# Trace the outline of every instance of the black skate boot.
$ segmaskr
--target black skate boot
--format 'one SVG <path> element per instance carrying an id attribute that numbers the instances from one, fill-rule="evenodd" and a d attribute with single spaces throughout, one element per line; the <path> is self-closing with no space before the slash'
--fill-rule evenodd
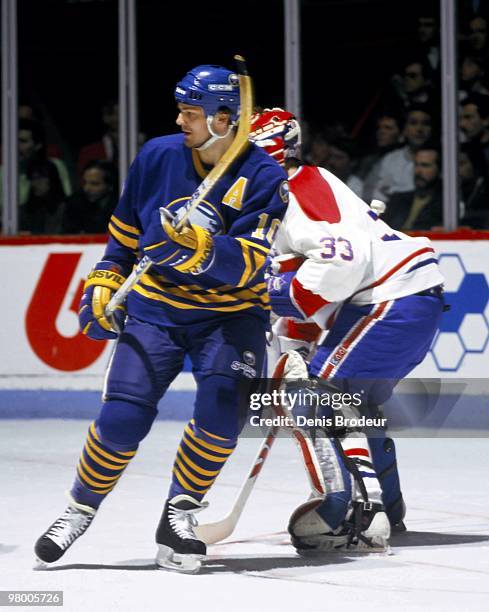
<path id="1" fill-rule="evenodd" d="M 406 505 L 401 495 L 401 498 L 396 502 L 391 507 L 386 509 L 387 514 L 391 527 L 391 531 L 392 535 L 399 535 L 405 533 L 407 530 L 404 520 L 406 513 Z"/>
<path id="2" fill-rule="evenodd" d="M 201 503 L 189 496 L 183 494 L 178 495 L 167 501 L 156 533 L 156 541 L 158 548 L 156 562 L 160 568 L 178 571 L 185 573 L 197 573 L 201 565 L 201 560 L 206 556 L 206 547 L 205 543 L 197 539 L 194 529 L 197 524 L 194 514 L 208 506 L 207 502 Z"/>
<path id="3" fill-rule="evenodd" d="M 37 565 L 36 569 L 41 569 L 50 563 L 57 561 L 73 543 L 80 536 L 88 529 L 96 513 L 96 509 L 77 503 L 68 493 L 69 505 L 64 512 L 37 541 L 35 545 L 35 551 L 37 558 Z"/>

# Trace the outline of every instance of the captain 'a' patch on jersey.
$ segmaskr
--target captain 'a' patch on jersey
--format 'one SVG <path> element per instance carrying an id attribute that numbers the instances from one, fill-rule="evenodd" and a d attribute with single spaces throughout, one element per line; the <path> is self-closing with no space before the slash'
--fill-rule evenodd
<path id="1" fill-rule="evenodd" d="M 238 211 L 242 209 L 243 201 L 244 194 L 248 178 L 240 176 L 236 182 L 229 188 L 222 199 L 223 204 L 232 208 Z"/>

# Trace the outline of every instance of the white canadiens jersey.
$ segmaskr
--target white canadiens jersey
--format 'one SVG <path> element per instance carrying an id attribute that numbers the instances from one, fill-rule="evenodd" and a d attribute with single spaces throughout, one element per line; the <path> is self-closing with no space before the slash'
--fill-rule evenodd
<path id="1" fill-rule="evenodd" d="M 322 168 L 303 166 L 289 179 L 290 197 L 288 209 L 276 237 L 275 249 L 278 254 L 294 254 L 305 258 L 297 273 L 295 290 L 303 295 L 318 296 L 324 301 L 321 308 L 302 308 L 306 315 L 311 316 L 319 323 L 324 325 L 324 317 L 319 316 L 319 310 L 331 312 L 333 306 L 346 301 L 361 305 L 378 303 L 414 294 L 441 284 L 444 280 L 438 267 L 436 254 L 429 239 L 422 237 L 411 237 L 393 229 L 380 219 L 374 211 L 333 174 Z"/>

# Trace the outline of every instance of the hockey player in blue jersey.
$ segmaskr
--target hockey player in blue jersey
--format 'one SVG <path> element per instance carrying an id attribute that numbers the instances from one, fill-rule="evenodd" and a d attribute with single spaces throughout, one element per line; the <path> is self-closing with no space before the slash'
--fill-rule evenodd
<path id="1" fill-rule="evenodd" d="M 157 416 L 157 403 L 182 369 L 185 356 L 190 357 L 197 386 L 193 417 L 187 425 L 175 458 L 170 489 L 156 533 L 158 566 L 190 572 L 197 571 L 207 548 L 194 534 L 195 513 L 207 506 L 202 500 L 235 447 L 241 424 L 238 412 L 238 387 L 260 376 L 265 354 L 265 333 L 268 325 L 270 308 L 264 278 L 264 263 L 288 202 L 286 175 L 283 169 L 256 145 L 250 144 L 190 216 L 190 224 L 179 234 L 170 221 L 185 212 L 185 206 L 203 179 L 232 144 L 239 119 L 240 96 L 238 75 L 220 66 L 202 65 L 190 71 L 175 88 L 180 134 L 153 139 L 144 146 L 132 164 L 122 194 L 109 225 L 110 237 L 102 260 L 95 265 L 86 282 L 79 314 L 82 331 L 93 339 L 117 338 L 116 327 L 122 329 L 108 370 L 100 415 L 90 426 L 65 513 L 36 541 L 35 552 L 43 563 L 54 562 L 87 529 L 106 495 L 112 490 Z M 125 309 L 119 309 L 111 322 L 104 315 L 105 306 L 141 256 L 148 255 L 154 264 L 128 296 Z"/>

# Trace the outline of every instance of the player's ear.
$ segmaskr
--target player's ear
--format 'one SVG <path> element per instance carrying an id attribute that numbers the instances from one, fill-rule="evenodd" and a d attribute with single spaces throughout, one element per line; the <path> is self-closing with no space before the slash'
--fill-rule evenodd
<path id="1" fill-rule="evenodd" d="M 219 125 L 224 126 L 222 127 L 227 127 L 230 125 L 231 121 L 231 115 L 228 109 L 222 108 L 217 111 L 215 115 L 215 118 Z"/>

